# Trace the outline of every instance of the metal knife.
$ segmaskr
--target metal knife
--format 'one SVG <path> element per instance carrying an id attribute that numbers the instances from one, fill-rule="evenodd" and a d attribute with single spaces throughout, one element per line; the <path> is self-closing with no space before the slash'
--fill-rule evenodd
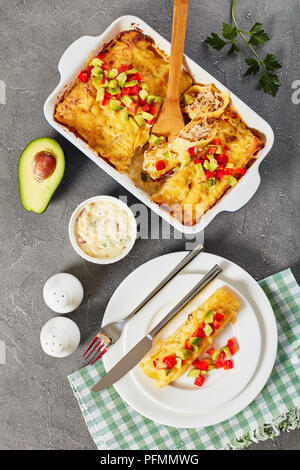
<path id="1" fill-rule="evenodd" d="M 222 268 L 216 264 L 185 296 L 152 330 L 148 335 L 147 335 L 128 352 L 105 376 L 92 387 L 92 392 L 97 392 L 103 390 L 116 382 L 120 379 L 139 363 L 139 362 L 151 349 L 154 336 L 162 329 L 190 302 L 214 279 L 222 272 Z"/>

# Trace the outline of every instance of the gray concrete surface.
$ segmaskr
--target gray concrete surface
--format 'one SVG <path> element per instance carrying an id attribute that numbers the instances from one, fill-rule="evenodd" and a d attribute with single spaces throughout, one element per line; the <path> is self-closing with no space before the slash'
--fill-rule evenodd
<path id="1" fill-rule="evenodd" d="M 6 83 L 6 105 L 0 105 L 0 193 L 1 199 L 0 276 L 0 338 L 7 346 L 7 362 L 0 366 L 0 449 L 94 449 L 93 443 L 67 381 L 67 375 L 81 366 L 80 355 L 91 336 L 96 331 L 109 298 L 122 280 L 140 264 L 158 255 L 184 249 L 184 240 L 138 240 L 130 255 L 118 264 L 104 267 L 90 264 L 79 258 L 70 246 L 67 233 L 68 220 L 74 207 L 87 197 L 97 194 L 126 195 L 126 191 L 50 128 L 44 120 L 42 108 L 45 99 L 58 82 L 57 62 L 69 44 L 82 35 L 99 35 L 118 15 L 133 14 L 141 17 L 165 37 L 171 38 L 171 1 L 104 0 L 0 0 L 0 80 Z M 237 2 L 237 16 L 245 28 L 257 21 L 263 21 L 273 40 L 263 50 L 276 53 L 285 66 L 280 72 L 282 87 L 275 99 L 255 89 L 255 78 L 243 79 L 245 50 L 236 58 L 210 50 L 202 41 L 212 31 L 220 31 L 221 21 L 229 21 L 230 2 L 222 0 L 190 0 L 185 52 L 220 80 L 269 122 L 275 131 L 275 146 L 261 166 L 262 182 L 258 191 L 249 203 L 236 213 L 222 213 L 205 231 L 206 250 L 236 261 L 258 280 L 290 266 L 300 282 L 299 249 L 299 146 L 299 116 L 300 106 L 292 103 L 293 82 L 300 79 L 299 57 L 300 19 L 298 1 L 272 0 Z M 40 350 L 39 335 L 41 327 L 53 315 L 42 300 L 42 287 L 48 276 L 61 271 L 71 272 L 80 278 L 85 288 L 85 301 L 72 316 L 82 330 L 81 348 L 72 356 L 63 360 L 51 359 Z M 39 136 L 52 136 L 61 143 L 66 153 L 67 165 L 65 177 L 44 215 L 25 212 L 21 205 L 18 192 L 17 169 L 19 155 L 28 142 Z M 250 449 L 300 449 L 300 431 L 283 434 L 274 440 L 253 445 Z M 129 204 L 137 201 L 129 194 Z"/>

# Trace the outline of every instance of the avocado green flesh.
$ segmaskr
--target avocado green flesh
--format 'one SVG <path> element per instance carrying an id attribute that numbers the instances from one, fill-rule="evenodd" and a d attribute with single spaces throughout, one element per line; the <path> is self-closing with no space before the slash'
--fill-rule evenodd
<path id="1" fill-rule="evenodd" d="M 21 201 L 24 209 L 38 213 L 42 213 L 48 205 L 53 194 L 62 180 L 65 168 L 65 159 L 63 150 L 55 140 L 50 138 L 38 138 L 27 145 L 22 154 L 19 161 L 19 188 Z M 54 171 L 50 177 L 40 182 L 36 180 L 33 173 L 34 159 L 39 152 L 43 152 L 50 153 L 56 160 L 56 166 Z"/>

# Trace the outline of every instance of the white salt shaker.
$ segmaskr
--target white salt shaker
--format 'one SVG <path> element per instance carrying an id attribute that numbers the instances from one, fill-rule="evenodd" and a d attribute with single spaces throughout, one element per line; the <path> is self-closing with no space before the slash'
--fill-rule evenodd
<path id="1" fill-rule="evenodd" d="M 81 304 L 83 297 L 83 288 L 81 283 L 74 275 L 67 273 L 58 273 L 49 278 L 46 282 L 43 289 L 43 295 L 45 302 L 49 308 L 58 313 L 65 314 L 74 311 Z"/>
<path id="2" fill-rule="evenodd" d="M 73 353 L 78 348 L 80 341 L 80 331 L 75 322 L 70 319 L 62 317 L 56 317 L 49 320 L 42 328 L 40 336 L 41 345 L 44 352 L 53 357 L 65 357 Z"/>

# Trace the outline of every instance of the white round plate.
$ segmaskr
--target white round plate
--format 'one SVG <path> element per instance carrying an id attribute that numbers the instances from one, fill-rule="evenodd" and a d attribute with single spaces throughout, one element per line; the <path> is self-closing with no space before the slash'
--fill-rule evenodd
<path id="1" fill-rule="evenodd" d="M 227 402 L 240 393 L 252 378 L 259 361 L 261 349 L 261 336 L 259 326 L 254 312 L 247 300 L 234 289 L 223 281 L 216 279 L 168 325 L 156 336 L 152 346 L 155 350 L 157 340 L 167 338 L 185 321 L 188 315 L 202 304 L 218 287 L 230 288 L 240 300 L 241 306 L 235 324 L 229 323 L 217 337 L 213 345 L 218 349 L 225 346 L 229 338 L 236 337 L 240 346 L 240 351 L 233 357 L 234 367 L 231 371 L 217 370 L 211 371 L 206 378 L 205 383 L 201 389 L 194 385 L 194 379 L 189 378 L 186 374 L 168 386 L 161 389 L 156 388 L 154 381 L 146 376 L 137 365 L 130 373 L 134 381 L 149 398 L 168 408 L 189 413 L 194 413 L 195 409 L 202 414 Z M 159 296 L 162 307 L 155 311 L 151 305 L 144 308 L 126 327 L 122 342 L 124 356 L 141 339 L 149 333 L 178 301 L 199 281 L 199 274 L 184 274 L 175 278 Z"/>
<path id="2" fill-rule="evenodd" d="M 106 370 L 110 370 L 124 355 L 166 311 L 178 298 L 173 296 L 180 283 L 182 291 L 177 290 L 179 297 L 191 288 L 191 283 L 197 279 L 217 263 L 222 267 L 223 273 L 198 297 L 201 303 L 215 288 L 226 284 L 235 291 L 241 302 L 241 308 L 235 326 L 227 325 L 216 339 L 221 345 L 231 336 L 237 336 L 240 343 L 240 350 L 234 357 L 235 367 L 229 371 L 217 370 L 210 374 L 205 387 L 194 389 L 185 377 L 164 389 L 156 390 L 150 379 L 143 375 L 137 367 L 121 379 L 114 385 L 123 400 L 143 415 L 159 423 L 177 427 L 190 428 L 197 428 L 216 424 L 235 415 L 253 401 L 266 383 L 273 367 L 277 351 L 277 328 L 272 308 L 265 294 L 256 281 L 245 271 L 237 265 L 223 258 L 207 253 L 201 253 L 185 270 L 183 274 L 167 286 L 131 320 L 125 329 L 119 341 L 102 357 Z M 103 325 L 126 316 L 181 259 L 185 256 L 187 252 L 178 252 L 156 258 L 139 267 L 124 280 L 114 293 L 106 309 L 103 320 Z M 182 400 L 197 402 L 197 407 L 183 404 Z M 173 329 L 173 323 L 179 320 L 178 316 L 169 327 Z M 211 400 L 209 389 L 215 398 Z M 247 335 L 244 329 L 249 325 Z"/>

